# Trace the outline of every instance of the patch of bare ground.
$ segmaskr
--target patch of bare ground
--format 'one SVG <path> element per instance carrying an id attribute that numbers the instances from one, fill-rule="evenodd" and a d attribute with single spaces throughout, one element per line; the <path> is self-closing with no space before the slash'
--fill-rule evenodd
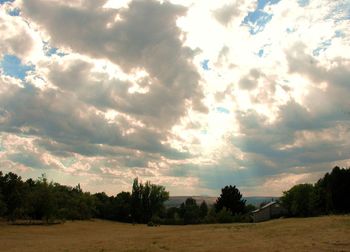
<path id="1" fill-rule="evenodd" d="M 45 226 L 19 226 L 0 224 L 0 251 L 103 251 L 122 251 L 137 252 L 166 251 L 273 251 L 350 251 L 350 215 L 346 216 L 327 216 L 323 217 L 282 219 L 256 224 L 223 224 L 149 227 L 145 225 L 136 225 L 105 221 L 100 220 L 67 222 L 59 225 Z"/>

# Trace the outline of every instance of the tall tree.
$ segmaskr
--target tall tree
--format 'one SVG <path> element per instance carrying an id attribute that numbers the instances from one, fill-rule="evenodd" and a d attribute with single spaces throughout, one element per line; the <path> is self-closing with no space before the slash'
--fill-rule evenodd
<path id="1" fill-rule="evenodd" d="M 5 215 L 5 213 L 7 209 L 7 207 L 3 198 L 4 198 L 0 190 L 0 217 Z"/>
<path id="2" fill-rule="evenodd" d="M 132 188 L 131 201 L 131 210 L 132 220 L 135 222 L 142 222 L 143 216 L 142 211 L 143 213 L 142 204 L 142 192 L 143 188 L 142 184 L 139 184 L 138 179 L 139 178 L 135 178 L 133 182 Z"/>
<path id="3" fill-rule="evenodd" d="M 191 198 L 187 198 L 185 202 L 181 204 L 180 209 L 180 217 L 183 218 L 184 222 L 184 224 L 198 224 L 200 221 L 200 211 L 199 207 L 196 202 L 196 200 L 190 197 Z"/>
<path id="4" fill-rule="evenodd" d="M 30 192 L 28 198 L 27 206 L 26 207 L 29 212 L 30 216 L 35 219 L 40 219 L 44 220 L 48 223 L 50 219 L 55 218 L 55 212 L 57 208 L 55 205 L 55 201 L 56 199 L 53 194 L 53 184 L 48 182 L 45 174 L 43 174 L 38 180 L 34 182 L 33 180 L 27 180 L 26 183 L 30 188 Z"/>
<path id="5" fill-rule="evenodd" d="M 159 213 L 164 207 L 164 202 L 169 199 L 169 194 L 163 186 L 151 184 L 148 180 L 145 184 L 139 183 L 137 178 L 135 178 L 133 184 L 131 198 L 131 214 L 133 221 L 139 222 L 146 223 L 151 220 L 151 218 Z"/>
<path id="6" fill-rule="evenodd" d="M 208 206 L 206 202 L 207 201 L 202 201 L 202 202 L 199 208 L 199 214 L 201 219 L 203 219 L 207 216 L 208 212 Z"/>
<path id="7" fill-rule="evenodd" d="M 328 173 L 315 184 L 316 198 L 316 206 L 324 213 L 333 213 L 331 212 L 340 213 L 350 213 L 350 169 L 340 168 L 336 166 L 330 173 Z"/>
<path id="8" fill-rule="evenodd" d="M 4 202 L 4 197 L 2 193 L 3 188 L 2 190 L 4 184 L 3 181 L 4 181 L 3 178 L 3 174 L 0 170 L 0 217 L 5 215 L 6 211 L 7 211 L 7 207 L 5 201 Z"/>
<path id="9" fill-rule="evenodd" d="M 295 216 L 305 217 L 314 215 L 314 207 L 313 202 L 314 192 L 314 188 L 312 184 L 300 184 L 294 186 L 289 190 L 285 192 L 281 198 L 282 205 L 287 209 L 290 215 Z"/>
<path id="10" fill-rule="evenodd" d="M 224 207 L 234 215 L 235 214 L 240 214 L 245 212 L 245 205 L 246 201 L 242 199 L 242 195 L 239 190 L 234 186 L 230 185 L 223 188 L 222 187 L 221 193 L 219 197 L 216 202 L 215 206 L 216 212 L 217 212 L 221 211 Z"/>
<path id="11" fill-rule="evenodd" d="M 116 220 L 126 222 L 130 221 L 131 215 L 131 194 L 128 192 L 119 192 L 114 199 L 113 204 L 113 210 L 116 216 Z"/>
<path id="12" fill-rule="evenodd" d="M 2 177 L 2 192 L 5 204 L 6 204 L 7 208 L 6 214 L 9 219 L 12 220 L 25 217 L 25 209 L 24 207 L 28 193 L 28 190 L 26 190 L 26 184 L 22 181 L 21 177 L 11 172 Z"/>

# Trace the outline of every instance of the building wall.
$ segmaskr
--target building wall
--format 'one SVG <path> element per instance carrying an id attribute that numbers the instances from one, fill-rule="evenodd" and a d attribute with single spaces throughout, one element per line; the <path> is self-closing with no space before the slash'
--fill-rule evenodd
<path id="1" fill-rule="evenodd" d="M 253 221 L 255 222 L 259 222 L 269 220 L 271 217 L 270 212 L 270 208 L 268 207 L 266 208 L 261 209 L 257 212 L 254 212 L 253 215 Z"/>
<path id="2" fill-rule="evenodd" d="M 280 204 L 276 204 L 271 206 L 271 218 L 277 218 L 282 216 L 287 213 L 286 212 L 286 211 Z"/>
<path id="3" fill-rule="evenodd" d="M 277 218 L 283 216 L 286 212 L 286 210 L 278 203 L 274 204 L 273 204 L 259 210 L 255 212 L 253 212 L 253 221 L 256 222 L 260 222 L 269 220 L 273 218 Z"/>

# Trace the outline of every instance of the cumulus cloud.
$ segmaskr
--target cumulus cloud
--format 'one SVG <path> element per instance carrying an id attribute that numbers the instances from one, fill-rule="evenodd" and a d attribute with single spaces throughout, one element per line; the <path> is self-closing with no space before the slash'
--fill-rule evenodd
<path id="1" fill-rule="evenodd" d="M 185 114 L 186 105 L 205 112 L 205 108 L 201 101 L 203 97 L 199 84 L 199 76 L 194 67 L 189 61 L 194 54 L 189 48 L 183 47 L 180 38 L 181 32 L 176 25 L 176 19 L 187 12 L 185 8 L 166 2 L 162 4 L 154 1 L 135 1 L 129 4 L 128 8 L 123 8 L 118 10 L 103 8 L 104 2 L 95 3 L 91 6 L 90 1 L 83 2 L 81 6 L 72 7 L 62 3 L 53 1 L 23 1 L 23 13 L 48 32 L 52 44 L 61 47 L 65 47 L 80 53 L 96 58 L 107 59 L 121 67 L 127 73 L 140 69 L 146 71 L 149 76 L 150 87 L 149 92 L 143 94 L 137 93 L 119 92 L 124 99 L 121 110 L 135 115 L 148 124 L 167 127 L 173 125 L 179 118 Z"/>
<path id="2" fill-rule="evenodd" d="M 348 165 L 350 105 L 348 101 L 350 71 L 348 2 L 344 1 L 311 1 L 303 6 L 297 1 L 252 1 L 248 0 L 210 1 L 144 1 L 96 1 L 20 0 L 1 4 L 0 19 L 3 35 L 0 39 L 0 165 L 7 171 L 16 171 L 27 177 L 35 177 L 46 171 L 56 181 L 70 184 L 79 182 L 89 190 L 115 193 L 119 190 L 129 190 L 131 180 L 136 177 L 165 185 L 174 194 L 205 194 L 216 195 L 225 184 L 235 184 L 249 195 L 277 195 L 295 183 L 313 182 L 335 164 Z M 10 58 L 16 58 L 23 65 L 30 66 L 30 71 L 10 74 L 7 68 Z"/>
<path id="3" fill-rule="evenodd" d="M 2 32 L 2 36 L 0 46 L 0 58 L 4 58 L 4 55 L 9 54 L 16 55 L 22 59 L 27 62 L 31 59 L 35 58 L 36 54 L 40 54 L 40 46 L 36 42 L 38 36 L 28 25 L 24 20 L 17 16 L 9 15 L 9 12 L 13 9 L 12 5 L 4 3 L 0 9 L 0 25 Z"/>
<path id="4" fill-rule="evenodd" d="M 227 26 L 232 19 L 232 18 L 240 14 L 239 5 L 241 4 L 239 0 L 238 2 L 230 5 L 225 5 L 214 11 L 213 12 L 214 17 L 223 25 Z"/>

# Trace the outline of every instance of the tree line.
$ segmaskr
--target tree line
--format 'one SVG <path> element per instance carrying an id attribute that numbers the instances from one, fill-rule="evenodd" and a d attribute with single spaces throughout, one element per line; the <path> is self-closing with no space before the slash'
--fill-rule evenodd
<path id="1" fill-rule="evenodd" d="M 252 221 L 251 214 L 255 207 L 246 203 L 237 187 L 230 185 L 221 189 L 221 193 L 214 205 L 208 205 L 205 201 L 199 202 L 192 198 L 188 198 L 178 207 L 165 207 L 163 203 L 169 199 L 169 195 L 164 186 L 153 184 L 149 181 L 142 183 L 136 178 L 133 182 L 131 192 L 121 192 L 114 196 L 109 196 L 103 192 L 93 194 L 83 191 L 79 185 L 72 187 L 48 181 L 45 175 L 35 180 L 29 179 L 24 181 L 21 177 L 11 172 L 4 174 L 0 170 L 0 217 L 12 221 L 19 219 L 24 220 L 41 220 L 47 223 L 57 220 L 83 220 L 93 218 L 105 219 L 131 223 L 166 224 L 180 225 L 185 224 L 215 223 L 248 222 Z M 350 213 L 350 169 L 335 167 L 331 172 L 326 174 L 316 184 L 303 184 L 297 185 L 286 191 L 280 199 L 281 204 L 288 210 L 288 216 L 299 216 L 303 217 L 327 214 Z"/>
<path id="2" fill-rule="evenodd" d="M 350 213 L 350 168 L 340 168 L 336 165 L 331 172 L 326 174 L 314 184 L 301 184 L 293 186 L 292 188 L 284 193 L 280 200 L 284 207 L 288 210 L 289 216 L 303 217 L 332 214 L 339 214 Z"/>
<path id="3" fill-rule="evenodd" d="M 192 224 L 240 221 L 245 220 L 249 218 L 248 214 L 253 206 L 247 206 L 238 189 L 234 186 L 226 186 L 214 206 L 210 206 L 204 201 L 198 204 L 194 198 L 189 198 L 179 207 L 174 207 L 166 208 L 163 203 L 169 199 L 169 195 L 164 186 L 152 184 L 148 181 L 144 183 L 139 182 L 137 178 L 133 181 L 131 192 L 121 192 L 114 196 L 109 196 L 103 192 L 92 194 L 88 192 L 84 192 L 79 185 L 72 187 L 53 182 L 49 182 L 45 175 L 35 180 L 31 179 L 24 180 L 16 174 L 11 172 L 4 174 L 0 170 L 0 217 L 5 218 L 10 221 L 21 220 L 41 220 L 47 223 L 57 220 L 83 220 L 93 218 L 98 218 L 125 222 L 157 224 Z"/>

